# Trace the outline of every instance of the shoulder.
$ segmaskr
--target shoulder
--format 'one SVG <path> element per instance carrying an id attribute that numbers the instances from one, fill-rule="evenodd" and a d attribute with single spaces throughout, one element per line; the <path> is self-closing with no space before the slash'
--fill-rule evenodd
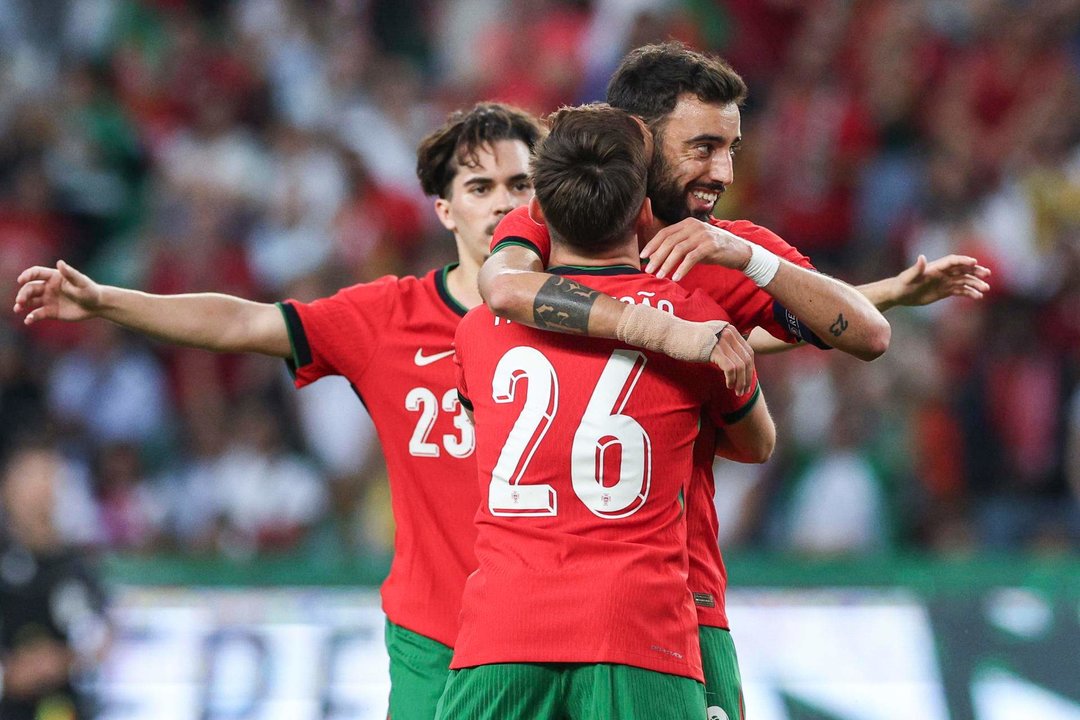
<path id="1" fill-rule="evenodd" d="M 681 315 L 684 319 L 696 321 L 720 320 L 731 321 L 730 317 L 726 310 L 713 299 L 709 294 L 702 290 L 696 289 L 688 293 L 683 303 L 685 310 Z"/>
<path id="2" fill-rule="evenodd" d="M 710 219 L 711 224 L 734 234 L 769 250 L 775 254 L 796 264 L 811 268 L 808 258 L 774 232 L 747 220 L 726 220 Z"/>
<path id="3" fill-rule="evenodd" d="M 308 305 L 314 305 L 326 301 L 333 301 L 338 303 L 355 304 L 377 300 L 383 300 L 400 295 L 411 286 L 420 281 L 416 278 L 387 275 L 370 282 L 351 285 L 340 289 L 331 296 L 313 301 L 309 303 L 299 303 L 290 300 L 293 304 Z"/>
<path id="4" fill-rule="evenodd" d="M 480 305 L 468 311 L 457 325 L 455 336 L 459 342 L 462 337 L 473 336 L 495 326 L 496 322 L 496 316 L 484 305 Z"/>

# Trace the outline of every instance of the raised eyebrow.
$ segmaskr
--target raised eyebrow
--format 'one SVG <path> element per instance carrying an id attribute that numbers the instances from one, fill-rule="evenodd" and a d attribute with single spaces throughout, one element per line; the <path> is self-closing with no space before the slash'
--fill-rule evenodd
<path id="1" fill-rule="evenodd" d="M 527 181 L 531 179 L 528 173 L 520 173 L 510 178 L 508 182 L 512 184 L 522 181 Z"/>

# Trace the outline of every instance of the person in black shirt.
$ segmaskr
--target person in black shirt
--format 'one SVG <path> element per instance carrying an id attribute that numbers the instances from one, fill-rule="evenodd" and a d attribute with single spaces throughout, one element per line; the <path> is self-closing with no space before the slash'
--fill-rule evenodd
<path id="1" fill-rule="evenodd" d="M 92 698 L 80 687 L 79 678 L 102 658 L 109 635 L 103 588 L 83 556 L 64 542 L 53 519 L 66 466 L 62 457 L 50 447 L 25 447 L 12 451 L 0 477 L 0 625 L 0 720 L 82 720 L 93 717 Z"/>

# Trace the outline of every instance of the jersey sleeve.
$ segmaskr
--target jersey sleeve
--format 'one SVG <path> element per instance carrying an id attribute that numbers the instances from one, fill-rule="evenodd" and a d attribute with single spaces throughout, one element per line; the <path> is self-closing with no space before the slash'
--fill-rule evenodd
<path id="1" fill-rule="evenodd" d="M 745 335 L 755 327 L 761 327 L 777 338 L 790 343 L 816 340 L 795 316 L 769 294 L 740 272 L 712 266 L 701 266 L 703 272 L 696 274 L 697 285 L 727 309 L 735 326 Z M 760 246 L 795 265 L 810 270 L 816 270 L 810 259 L 770 230 L 744 220 L 734 221 L 713 221 L 713 224 Z"/>
<path id="2" fill-rule="evenodd" d="M 473 404 L 470 397 L 465 375 L 462 359 L 463 359 L 464 344 L 463 328 L 467 328 L 468 316 L 458 325 L 453 344 L 455 352 L 453 359 L 455 365 L 455 369 L 457 384 L 457 389 L 459 400 L 462 406 L 466 408 L 469 412 L 473 412 Z"/>
<path id="3" fill-rule="evenodd" d="M 496 252 L 502 247 L 509 245 L 516 245 L 528 248 L 536 252 L 546 268 L 549 259 L 551 246 L 550 237 L 546 226 L 536 222 L 528 215 L 528 206 L 519 206 L 503 217 L 496 227 L 492 240 L 490 250 L 492 254 Z"/>
<path id="4" fill-rule="evenodd" d="M 371 283 L 344 288 L 332 296 L 305 303 L 291 299 L 278 303 L 287 325 L 293 356 L 287 362 L 298 388 L 328 375 L 341 375 L 354 379 L 362 375 L 375 355 L 395 309 L 397 277 L 386 277 Z"/>

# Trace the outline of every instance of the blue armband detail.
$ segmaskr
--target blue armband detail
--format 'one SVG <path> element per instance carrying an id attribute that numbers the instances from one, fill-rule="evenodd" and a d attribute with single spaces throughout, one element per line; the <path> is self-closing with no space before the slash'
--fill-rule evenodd
<path id="1" fill-rule="evenodd" d="M 774 300 L 773 305 L 774 320 L 786 330 L 789 335 L 797 340 L 825 350 L 832 349 L 832 346 L 822 340 L 806 325 L 780 303 Z"/>

